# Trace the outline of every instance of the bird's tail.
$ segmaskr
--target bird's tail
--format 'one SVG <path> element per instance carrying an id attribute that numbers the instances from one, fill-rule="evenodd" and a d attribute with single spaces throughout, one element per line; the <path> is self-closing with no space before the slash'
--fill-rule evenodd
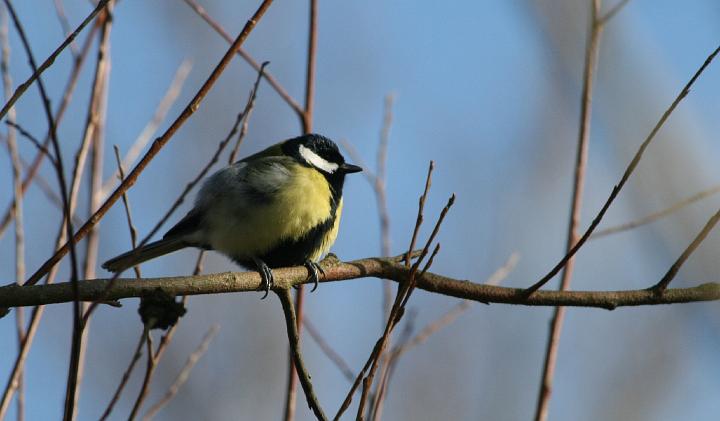
<path id="1" fill-rule="evenodd" d="M 119 272 L 151 259 L 173 252 L 188 246 L 186 242 L 179 238 L 168 238 L 153 242 L 136 249 L 134 249 L 115 257 L 102 264 L 103 268 L 111 272 Z"/>

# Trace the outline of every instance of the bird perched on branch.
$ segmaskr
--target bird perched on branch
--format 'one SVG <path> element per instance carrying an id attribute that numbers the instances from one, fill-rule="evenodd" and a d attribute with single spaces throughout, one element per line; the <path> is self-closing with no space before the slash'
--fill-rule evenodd
<path id="1" fill-rule="evenodd" d="M 119 272 L 151 259 L 188 247 L 219 251 L 244 267 L 260 271 L 266 296 L 273 284 L 272 268 L 299 265 L 305 265 L 317 288 L 319 266 L 317 262 L 329 249 L 336 239 L 343 205 L 342 190 L 346 174 L 362 171 L 360 167 L 346 163 L 336 144 L 328 138 L 315 134 L 309 134 L 278 143 L 218 171 L 206 180 L 198 193 L 193 209 L 159 240 L 127 252 L 105 262 L 102 267 L 112 272 Z"/>

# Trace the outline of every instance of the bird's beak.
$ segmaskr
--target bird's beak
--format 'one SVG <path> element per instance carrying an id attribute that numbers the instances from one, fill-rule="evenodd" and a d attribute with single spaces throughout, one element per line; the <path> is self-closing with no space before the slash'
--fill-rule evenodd
<path id="1" fill-rule="evenodd" d="M 347 174 L 350 173 L 362 172 L 362 168 L 358 166 L 350 164 L 345 163 L 340 166 L 340 171 Z"/>

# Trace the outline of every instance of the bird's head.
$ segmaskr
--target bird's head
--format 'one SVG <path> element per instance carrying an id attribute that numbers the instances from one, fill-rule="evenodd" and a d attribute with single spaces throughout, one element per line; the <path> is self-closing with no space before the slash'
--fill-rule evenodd
<path id="1" fill-rule="evenodd" d="M 336 144 L 331 140 L 323 136 L 316 134 L 309 134 L 287 140 L 283 143 L 282 148 L 285 154 L 293 157 L 303 164 L 312 167 L 329 176 L 336 176 L 363 171 L 361 167 L 346 163 Z"/>

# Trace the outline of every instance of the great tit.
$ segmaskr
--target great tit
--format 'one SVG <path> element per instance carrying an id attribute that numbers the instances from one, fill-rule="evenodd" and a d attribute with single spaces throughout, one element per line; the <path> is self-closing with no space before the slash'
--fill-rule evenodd
<path id="1" fill-rule="evenodd" d="M 105 262 L 102 267 L 112 272 L 122 271 L 145 261 L 188 247 L 220 251 L 240 265 L 260 272 L 266 294 L 273 285 L 272 268 L 300 265 L 305 265 L 317 288 L 319 267 L 317 262 L 329 249 L 336 239 L 343 205 L 342 190 L 346 174 L 363 171 L 360 167 L 346 163 L 336 144 L 328 138 L 315 134 L 308 134 L 278 143 L 218 171 L 209 177 L 201 187 L 192 210 L 159 240 L 127 252 Z"/>

